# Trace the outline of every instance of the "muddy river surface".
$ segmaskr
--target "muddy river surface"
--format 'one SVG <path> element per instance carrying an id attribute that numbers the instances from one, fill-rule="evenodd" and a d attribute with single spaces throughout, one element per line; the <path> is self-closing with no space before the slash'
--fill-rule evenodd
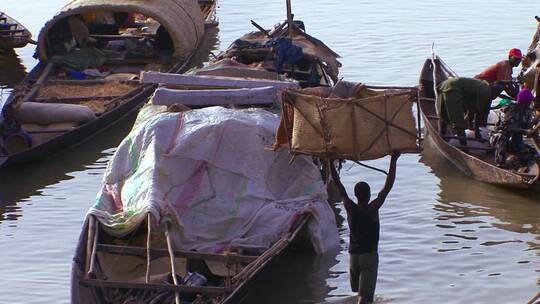
<path id="1" fill-rule="evenodd" d="M 380 268 L 376 294 L 378 303 L 524 303 L 540 290 L 540 194 L 499 188 L 474 181 L 460 173 L 427 144 L 422 155 L 405 155 L 400 158 L 395 186 L 381 212 Z M 511 47 L 526 48 L 535 29 L 534 14 L 539 14 L 537 1 L 512 2 L 499 0 L 487 1 L 454 0 L 428 1 L 293 0 L 294 15 L 305 22 L 307 32 L 321 39 L 343 57 L 341 74 L 346 80 L 376 84 L 415 85 L 424 59 L 428 56 L 433 41 L 439 54 L 459 75 L 472 76 L 494 62 L 503 59 Z M 82 145 L 57 154 L 42 162 L 17 167 L 1 174 L 0 233 L 0 303 L 69 303 L 71 259 L 85 213 L 93 203 L 106 165 L 118 144 L 130 129 L 132 120 L 128 120 Z M 246 303 L 355 303 L 348 281 L 348 229 L 343 208 L 338 204 L 341 251 L 323 256 L 287 255 L 250 290 Z M 220 24 L 218 30 L 211 32 L 207 45 L 217 53 L 245 32 L 253 30 L 250 18 L 267 28 L 285 18 L 285 1 L 222 0 L 218 13 Z M 41 27 L 63 4 L 64 0 L 26 0 L 10 1 L 2 0 L 2 9 L 26 25 L 36 37 Z M 0 82 L 3 97 L 36 63 L 32 56 L 35 48 L 31 46 L 17 51 L 18 58 L 0 58 Z M 385 177 L 379 173 L 347 164 L 343 178 L 350 192 L 355 182 L 366 179 L 377 191 Z M 374 166 L 387 167 L 387 158 L 369 163 Z M 200 61 L 204 62 L 209 56 L 202 54 Z"/>

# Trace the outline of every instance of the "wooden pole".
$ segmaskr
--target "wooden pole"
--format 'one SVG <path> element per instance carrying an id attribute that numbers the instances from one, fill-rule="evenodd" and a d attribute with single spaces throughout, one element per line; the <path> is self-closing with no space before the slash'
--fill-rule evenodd
<path id="1" fill-rule="evenodd" d="M 166 222 L 165 225 L 165 231 L 167 246 L 169 252 L 171 264 L 173 282 L 175 286 L 179 286 L 176 275 L 175 260 L 174 254 L 171 241 L 170 232 L 170 222 Z M 181 304 L 179 292 L 175 292 L 175 303 L 177 304 Z"/>
<path id="2" fill-rule="evenodd" d="M 86 249 L 86 255 L 85 272 L 88 273 L 90 269 L 91 251 L 92 246 L 93 242 L 94 232 L 94 218 L 91 214 L 88 218 L 87 238 Z"/>
<path id="3" fill-rule="evenodd" d="M 92 251 L 91 250 L 90 266 L 87 275 L 90 278 L 94 277 L 94 270 L 96 261 L 97 249 L 99 233 L 99 227 L 96 219 L 95 218 L 93 219 L 94 223 L 94 233 Z"/>
<path id="4" fill-rule="evenodd" d="M 22 103 L 30 101 L 37 96 L 37 95 L 42 84 L 46 81 L 48 77 L 53 71 L 55 67 L 55 66 L 54 62 L 50 61 L 46 64 L 46 65 L 41 75 L 38 79 L 34 84 L 28 94 L 25 95 L 20 102 Z"/>
<path id="5" fill-rule="evenodd" d="M 286 0 L 287 10 L 287 15 L 288 27 L 289 37 L 292 41 L 293 36 L 293 32 L 292 34 L 293 28 L 293 21 L 291 4 L 291 0 Z"/>
<path id="6" fill-rule="evenodd" d="M 435 101 L 437 102 L 438 97 L 437 86 L 437 66 L 436 59 L 437 57 L 434 50 L 434 42 L 432 45 L 432 57 L 431 59 L 433 71 L 432 70 L 433 86 Z M 443 121 L 439 120 L 438 123 L 438 131 L 441 135 Z M 436 111 L 436 116 L 441 117 L 438 106 L 436 103 L 435 107 Z"/>
<path id="7" fill-rule="evenodd" d="M 147 254 L 146 280 L 147 285 L 150 281 L 151 260 L 151 232 L 152 234 L 151 225 L 151 215 L 152 214 L 148 213 L 147 220 L 147 245 L 147 249 L 146 256 Z"/>

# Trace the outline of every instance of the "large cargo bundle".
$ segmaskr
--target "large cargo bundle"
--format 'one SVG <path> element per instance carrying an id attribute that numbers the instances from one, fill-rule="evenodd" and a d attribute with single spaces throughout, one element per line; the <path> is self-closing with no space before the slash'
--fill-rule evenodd
<path id="1" fill-rule="evenodd" d="M 333 88 L 313 88 L 301 90 L 289 90 L 284 93 L 284 113 L 278 136 L 277 145 L 288 142 L 293 153 L 340 159 L 347 159 L 359 161 L 379 158 L 397 151 L 414 153 L 419 151 L 419 138 L 412 109 L 416 91 L 409 89 L 389 89 L 379 90 L 371 89 L 364 85 L 342 81 Z"/>

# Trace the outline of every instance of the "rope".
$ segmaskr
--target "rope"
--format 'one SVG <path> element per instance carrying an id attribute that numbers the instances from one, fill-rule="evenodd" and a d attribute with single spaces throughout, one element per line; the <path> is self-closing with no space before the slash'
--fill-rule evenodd
<path id="1" fill-rule="evenodd" d="M 364 164 L 358 161 L 352 161 L 355 163 L 359 165 L 375 171 L 380 172 L 386 175 L 388 175 L 388 172 L 384 170 Z"/>

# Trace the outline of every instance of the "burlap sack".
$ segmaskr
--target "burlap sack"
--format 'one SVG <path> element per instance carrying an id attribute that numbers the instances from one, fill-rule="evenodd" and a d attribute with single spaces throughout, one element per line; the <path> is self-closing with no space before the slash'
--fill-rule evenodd
<path id="1" fill-rule="evenodd" d="M 376 91 L 358 87 L 350 92 L 355 96 L 372 96 L 365 98 L 325 98 L 308 94 L 304 91 L 290 90 L 284 93 L 284 99 L 294 107 L 293 119 L 289 123 L 291 152 L 305 154 L 321 157 L 339 158 L 354 160 L 367 160 L 379 158 L 398 150 L 402 152 L 418 152 L 417 132 L 408 91 Z"/>

